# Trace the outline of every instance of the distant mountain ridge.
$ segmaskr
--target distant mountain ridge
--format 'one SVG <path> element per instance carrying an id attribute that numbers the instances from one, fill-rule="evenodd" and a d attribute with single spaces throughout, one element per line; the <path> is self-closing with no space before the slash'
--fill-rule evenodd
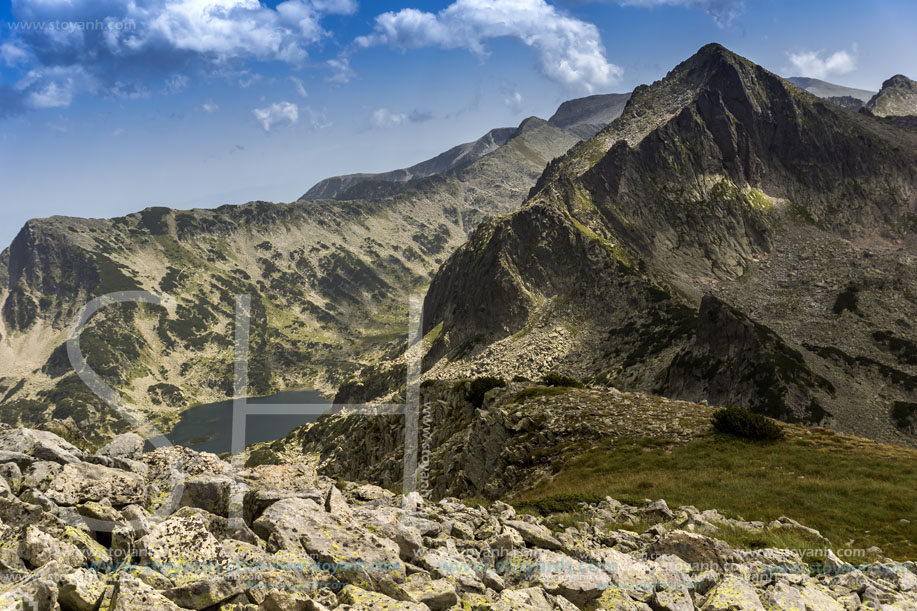
<path id="1" fill-rule="evenodd" d="M 308 190 L 300 199 L 311 201 L 319 199 L 346 199 L 350 189 L 363 183 L 392 183 L 403 182 L 459 170 L 501 146 L 516 134 L 519 128 L 496 128 L 477 140 L 459 145 L 435 157 L 406 168 L 375 174 L 358 173 L 332 177 L 321 181 Z M 565 101 L 548 121 L 550 125 L 570 132 L 581 138 L 590 138 L 620 115 L 630 94 L 602 94 Z"/>
<path id="2" fill-rule="evenodd" d="M 864 103 L 868 102 L 875 94 L 874 91 L 865 90 L 838 85 L 818 79 L 807 77 L 788 77 L 786 80 L 816 96 L 823 98 L 836 98 L 850 97 L 859 100 Z"/>
<path id="3" fill-rule="evenodd" d="M 520 205 L 547 163 L 580 140 L 576 134 L 533 117 L 510 129 L 494 130 L 474 146 L 455 148 L 414 171 L 423 173 L 449 166 L 448 172 L 396 182 L 354 182 L 343 198 L 282 204 L 256 202 L 207 210 L 176 210 L 160 207 L 113 219 L 53 218 L 30 220 L 0 257 L 0 422 L 30 424 L 72 416 L 100 441 L 127 426 L 72 373 L 63 343 L 72 317 L 93 297 L 117 290 L 145 290 L 173 295 L 179 304 L 174 311 L 148 307 L 111 307 L 96 315 L 80 343 L 90 365 L 124 397 L 160 423 L 167 423 L 192 404 L 223 399 L 232 392 L 232 338 L 235 295 L 245 293 L 253 297 L 250 375 L 252 395 L 294 387 L 310 387 L 330 393 L 363 368 L 399 353 L 406 340 L 407 296 L 425 289 L 433 272 L 486 216 L 507 213 Z"/>

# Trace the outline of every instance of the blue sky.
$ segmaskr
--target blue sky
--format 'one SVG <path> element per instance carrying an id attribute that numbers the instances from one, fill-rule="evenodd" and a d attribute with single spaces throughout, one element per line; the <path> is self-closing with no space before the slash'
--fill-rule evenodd
<path id="1" fill-rule="evenodd" d="M 561 101 L 591 93 L 624 92 L 659 78 L 705 43 L 716 41 L 784 76 L 805 75 L 875 91 L 893 73 L 917 77 L 917 4 L 909 0 L 456 0 L 452 1 L 284 0 L 15 0 L 0 5 L 0 245 L 5 246 L 28 218 L 55 214 L 103 217 L 124 214 L 149 206 L 208 207 L 251 200 L 292 201 L 322 177 L 357 171 L 381 171 L 410 165 L 499 126 L 515 125 L 529 115 L 548 117 Z"/>

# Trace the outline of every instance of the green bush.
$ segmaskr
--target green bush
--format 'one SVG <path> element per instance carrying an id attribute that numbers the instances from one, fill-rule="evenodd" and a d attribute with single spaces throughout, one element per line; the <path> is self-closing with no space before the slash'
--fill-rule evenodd
<path id="1" fill-rule="evenodd" d="M 575 378 L 556 372 L 552 372 L 544 375 L 542 378 L 542 383 L 547 386 L 562 386 L 567 387 L 582 388 L 584 384 Z"/>
<path id="2" fill-rule="evenodd" d="M 598 495 L 585 493 L 566 493 L 552 495 L 513 503 L 516 509 L 521 512 L 530 513 L 545 516 L 560 513 L 572 513 L 581 511 L 581 503 L 594 504 L 604 501 L 604 497 Z"/>
<path id="3" fill-rule="evenodd" d="M 519 383 L 526 382 L 530 382 L 529 378 L 526 377 L 521 375 L 515 375 L 512 379 L 513 382 Z"/>
<path id="4" fill-rule="evenodd" d="M 506 383 L 502 378 L 490 376 L 482 376 L 466 382 L 460 382 L 455 385 L 455 389 L 458 390 L 464 386 L 466 395 L 465 396 L 466 400 L 476 408 L 482 408 L 485 394 L 493 388 L 505 387 Z"/>
<path id="5" fill-rule="evenodd" d="M 783 438 L 784 434 L 780 426 L 770 419 L 742 408 L 728 407 L 715 411 L 713 418 L 714 429 L 719 432 L 733 435 L 741 438 L 758 441 L 771 441 Z"/>

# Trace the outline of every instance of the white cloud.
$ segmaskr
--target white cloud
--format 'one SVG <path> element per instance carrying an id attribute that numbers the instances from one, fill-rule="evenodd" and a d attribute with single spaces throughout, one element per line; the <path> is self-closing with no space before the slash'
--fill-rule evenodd
<path id="1" fill-rule="evenodd" d="M 308 93 L 305 88 L 301 80 L 294 76 L 288 77 L 293 84 L 296 91 L 301 97 L 308 97 Z"/>
<path id="2" fill-rule="evenodd" d="M 90 74 L 94 93 L 124 96 L 122 92 L 143 91 L 150 76 L 163 78 L 192 67 L 206 67 L 218 72 L 235 60 L 279 61 L 299 66 L 307 59 L 309 46 L 320 42 L 331 35 L 321 26 L 321 19 L 330 14 L 353 14 L 357 8 L 356 0 L 284 0 L 276 4 L 253 0 L 12 0 L 14 22 L 55 24 L 48 28 L 16 29 L 15 39 L 0 44 L 0 64 L 25 66 L 26 71 L 77 67 Z M 51 107 L 67 103 L 76 94 L 87 91 L 76 79 L 71 83 L 56 81 L 47 83 L 40 91 L 31 91 L 30 107 Z M 187 86 L 187 76 L 173 76 L 166 81 L 165 92 L 175 92 Z"/>
<path id="3" fill-rule="evenodd" d="M 201 107 L 206 113 L 212 113 L 218 111 L 219 107 L 216 103 L 211 100 L 207 100 Z"/>
<path id="4" fill-rule="evenodd" d="M 274 127 L 292 125 L 297 123 L 299 118 L 299 109 L 297 105 L 286 101 L 281 101 L 264 108 L 257 108 L 252 110 L 253 114 L 265 132 L 271 132 Z"/>
<path id="5" fill-rule="evenodd" d="M 15 44 L 9 43 L 0 44 L 0 59 L 6 66 L 15 66 L 24 63 L 28 57 L 28 53 L 23 49 Z"/>
<path id="6" fill-rule="evenodd" d="M 354 40 L 356 49 L 382 45 L 405 49 L 436 47 L 447 49 L 465 49 L 482 57 L 487 55 L 486 43 L 496 38 L 515 38 L 536 51 L 539 59 L 539 68 L 545 76 L 568 87 L 590 92 L 607 88 L 619 79 L 622 72 L 620 68 L 608 62 L 598 29 L 593 25 L 563 13 L 543 0 L 458 0 L 436 14 L 409 8 L 377 15 L 373 33 Z"/>
<path id="7" fill-rule="evenodd" d="M 83 70 L 79 67 L 57 67 L 48 69 L 42 68 L 30 70 L 16 83 L 15 88 L 20 94 L 24 104 L 27 108 L 36 109 L 56 108 L 69 106 L 73 98 L 79 91 L 92 89 L 95 85 L 92 78 Z"/>
<path id="8" fill-rule="evenodd" d="M 165 83 L 166 89 L 169 93 L 177 93 L 185 89 L 191 81 L 186 75 L 177 74 L 179 75 L 174 75 L 168 78 Z"/>
<path id="9" fill-rule="evenodd" d="M 329 77 L 329 81 L 341 84 L 346 84 L 355 76 L 355 72 L 350 66 L 349 59 L 344 56 L 326 61 L 328 65 L 332 70 L 333 74 Z"/>
<path id="10" fill-rule="evenodd" d="M 386 108 L 379 108 L 371 113 L 369 122 L 372 128 L 377 129 L 386 129 L 410 124 L 426 122 L 433 118 L 432 113 L 424 111 L 414 110 L 408 113 L 395 113 Z"/>
<path id="11" fill-rule="evenodd" d="M 706 11 L 716 22 L 721 27 L 727 27 L 744 9 L 746 0 L 615 0 L 623 6 L 634 6 L 648 8 L 667 5 L 672 6 L 698 7 Z"/>
<path id="12" fill-rule="evenodd" d="M 823 58 L 823 51 L 810 51 L 804 50 L 797 53 L 788 53 L 789 59 L 798 76 L 809 77 L 823 79 L 832 74 L 842 75 L 853 71 L 856 66 L 855 55 L 845 50 L 839 50 Z"/>
<path id="13" fill-rule="evenodd" d="M 522 110 L 523 102 L 523 96 L 517 89 L 512 91 L 506 92 L 506 96 L 504 100 L 505 105 L 512 109 L 513 113 L 518 113 Z"/>

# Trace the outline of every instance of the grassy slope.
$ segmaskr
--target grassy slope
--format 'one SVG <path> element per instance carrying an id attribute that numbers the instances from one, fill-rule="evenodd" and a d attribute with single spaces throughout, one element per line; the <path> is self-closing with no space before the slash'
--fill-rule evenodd
<path id="1" fill-rule="evenodd" d="M 728 516 L 767 521 L 786 515 L 816 529 L 830 539 L 834 548 L 865 548 L 877 544 L 892 558 L 913 558 L 917 553 L 917 452 L 905 448 L 884 445 L 823 430 L 787 427 L 787 439 L 763 445 L 713 433 L 679 446 L 670 446 L 656 439 L 616 445 L 604 445 L 570 458 L 559 472 L 512 498 L 516 505 L 562 495 L 581 495 L 585 498 L 611 496 L 622 501 L 636 503 L 645 498 L 663 498 L 672 505 L 693 505 L 701 509 L 716 509 Z M 721 537 L 729 541 L 730 532 L 723 532 Z"/>

